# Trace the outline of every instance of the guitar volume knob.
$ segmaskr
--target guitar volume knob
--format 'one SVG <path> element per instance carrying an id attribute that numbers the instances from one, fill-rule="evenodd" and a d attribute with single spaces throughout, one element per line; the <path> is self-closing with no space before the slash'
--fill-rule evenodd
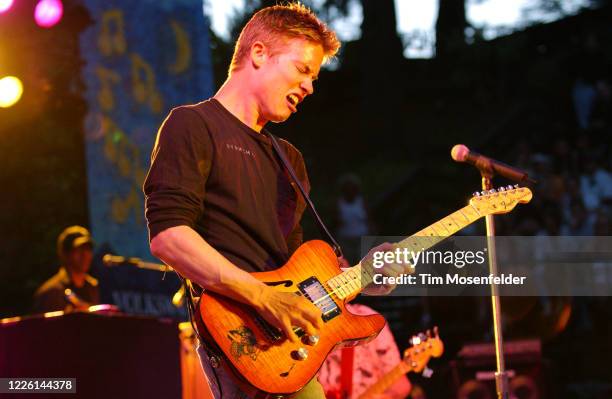
<path id="1" fill-rule="evenodd" d="M 307 359 L 308 357 L 308 351 L 306 348 L 300 347 L 300 348 L 292 352 L 292 358 L 296 359 L 294 360 L 299 360 L 303 361 Z"/>
<path id="2" fill-rule="evenodd" d="M 319 341 L 320 337 L 317 335 L 308 335 L 304 337 L 303 341 L 304 343 L 309 345 L 312 346 L 316 345 Z"/>

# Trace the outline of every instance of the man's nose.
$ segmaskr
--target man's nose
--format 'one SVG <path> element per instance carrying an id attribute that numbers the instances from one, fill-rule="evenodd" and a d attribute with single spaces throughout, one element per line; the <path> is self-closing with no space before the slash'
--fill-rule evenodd
<path id="1" fill-rule="evenodd" d="M 300 86 L 308 95 L 313 94 L 314 90 L 313 83 L 311 79 L 307 79 L 303 81 Z"/>

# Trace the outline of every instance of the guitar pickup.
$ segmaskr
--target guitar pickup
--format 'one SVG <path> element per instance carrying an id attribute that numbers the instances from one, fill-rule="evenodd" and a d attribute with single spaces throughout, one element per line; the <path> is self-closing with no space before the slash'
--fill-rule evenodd
<path id="1" fill-rule="evenodd" d="M 313 276 L 305 280 L 298 284 L 298 287 L 301 293 L 321 310 L 322 314 L 322 319 L 325 323 L 342 313 L 340 309 L 324 286 L 319 281 L 316 277 Z"/>

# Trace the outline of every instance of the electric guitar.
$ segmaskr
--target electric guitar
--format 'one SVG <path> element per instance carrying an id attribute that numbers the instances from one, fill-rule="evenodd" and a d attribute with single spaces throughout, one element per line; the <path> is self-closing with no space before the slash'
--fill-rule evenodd
<path id="1" fill-rule="evenodd" d="M 372 282 L 374 273 L 371 264 L 358 264 L 343 271 L 338 267 L 338 260 L 332 248 L 324 241 L 314 240 L 306 242 L 299 247 L 284 266 L 272 271 L 252 273 L 256 278 L 279 290 L 303 295 L 321 310 L 324 325 L 317 336 L 309 336 L 299 328 L 294 329 L 301 341 L 294 344 L 286 338 L 281 331 L 268 323 L 248 306 L 213 292 L 205 291 L 201 297 L 195 319 L 201 336 L 209 347 L 224 357 L 237 382 L 274 396 L 291 394 L 300 390 L 315 376 L 328 354 L 336 347 L 354 345 L 374 339 L 386 323 L 380 314 L 361 316 L 354 315 L 345 309 L 345 303 L 355 298 L 362 289 Z M 396 244 L 397 248 L 410 247 L 412 238 L 419 237 L 419 250 L 427 243 L 427 249 L 486 215 L 508 213 L 519 203 L 528 203 L 533 196 L 529 188 L 510 187 L 479 193 L 471 198 L 468 205 Z"/>
<path id="2" fill-rule="evenodd" d="M 360 395 L 357 399 L 367 399 L 384 392 L 398 380 L 402 376 L 410 372 L 421 372 L 425 375 L 427 370 L 425 369 L 431 357 L 440 357 L 444 349 L 443 343 L 439 337 L 437 327 L 435 327 L 433 337 L 428 329 L 426 334 L 422 333 L 416 336 L 412 337 L 411 342 L 412 346 L 406 349 L 403 354 L 403 358 L 401 362 Z M 430 374 L 425 376 L 430 377 Z"/>

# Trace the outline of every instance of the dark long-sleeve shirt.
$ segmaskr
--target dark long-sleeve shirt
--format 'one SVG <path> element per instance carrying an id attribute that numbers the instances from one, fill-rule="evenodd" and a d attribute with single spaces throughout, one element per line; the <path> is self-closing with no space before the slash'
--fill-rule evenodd
<path id="1" fill-rule="evenodd" d="M 144 184 L 146 211 L 150 240 L 163 230 L 175 226 L 186 225 L 193 228 L 212 246 L 237 266 L 248 271 L 263 271 L 281 266 L 302 241 L 302 231 L 299 222 L 305 208 L 305 203 L 291 179 L 282 166 L 267 136 L 251 129 L 227 110 L 215 98 L 195 105 L 184 106 L 173 109 L 160 128 L 152 155 L 150 168 Z M 280 140 L 281 146 L 304 187 L 309 191 L 309 183 L 302 156 L 299 151 L 285 140 Z"/>

